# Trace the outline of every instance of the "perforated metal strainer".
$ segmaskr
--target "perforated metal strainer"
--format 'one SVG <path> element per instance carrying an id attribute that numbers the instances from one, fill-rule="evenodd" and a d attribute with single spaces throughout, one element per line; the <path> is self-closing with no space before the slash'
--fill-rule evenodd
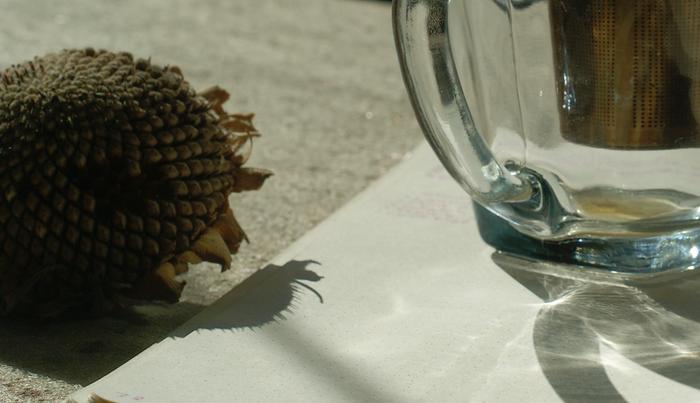
<path id="1" fill-rule="evenodd" d="M 627 149 L 688 147 L 697 144 L 697 124 L 700 108 L 700 90 L 695 83 L 700 77 L 700 19 L 700 0 L 551 0 L 550 6 L 556 69 L 558 99 L 563 137 L 574 142 L 598 147 Z"/>

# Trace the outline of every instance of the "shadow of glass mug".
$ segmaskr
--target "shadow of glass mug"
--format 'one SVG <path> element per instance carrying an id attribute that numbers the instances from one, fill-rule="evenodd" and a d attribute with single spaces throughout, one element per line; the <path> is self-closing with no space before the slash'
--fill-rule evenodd
<path id="1" fill-rule="evenodd" d="M 569 263 L 577 266 L 640 275 L 691 270 L 700 265 L 700 132 L 700 1 L 690 0 L 395 0 L 393 14 L 396 43 L 405 82 L 423 132 L 445 167 L 474 200 L 481 237 L 498 249 L 534 259 Z"/>

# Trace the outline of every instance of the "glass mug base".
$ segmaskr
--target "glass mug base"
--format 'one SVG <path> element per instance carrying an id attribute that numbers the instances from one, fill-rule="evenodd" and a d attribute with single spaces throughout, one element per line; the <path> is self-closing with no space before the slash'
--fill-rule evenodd
<path id="1" fill-rule="evenodd" d="M 594 272 L 606 271 L 612 273 L 643 275 L 653 277 L 661 273 L 676 273 L 690 271 L 700 266 L 700 228 L 641 237 L 630 236 L 600 237 L 589 235 L 579 235 L 557 240 L 542 240 L 523 234 L 512 227 L 507 221 L 475 202 L 474 210 L 480 235 L 485 242 L 500 251 L 529 260 L 540 261 L 568 266 L 573 269 L 590 270 Z"/>

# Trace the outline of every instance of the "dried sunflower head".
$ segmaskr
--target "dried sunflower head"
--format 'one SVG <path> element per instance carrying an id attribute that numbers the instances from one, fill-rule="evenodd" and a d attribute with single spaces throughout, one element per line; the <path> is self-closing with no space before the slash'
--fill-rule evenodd
<path id="1" fill-rule="evenodd" d="M 259 188 L 270 172 L 242 167 L 248 158 L 242 147 L 258 134 L 252 124 L 252 115 L 230 115 L 221 108 L 229 95 L 218 86 L 197 94 L 176 67 L 161 67 L 142 59 L 135 60 L 130 54 L 83 49 L 50 54 L 10 68 L 0 74 L 0 313 L 25 312 L 42 315 L 57 315 L 68 310 L 104 312 L 123 296 L 177 301 L 183 285 L 174 277 L 187 269 L 187 262 L 214 261 L 227 268 L 245 235 L 237 223 L 227 201 L 230 193 Z"/>

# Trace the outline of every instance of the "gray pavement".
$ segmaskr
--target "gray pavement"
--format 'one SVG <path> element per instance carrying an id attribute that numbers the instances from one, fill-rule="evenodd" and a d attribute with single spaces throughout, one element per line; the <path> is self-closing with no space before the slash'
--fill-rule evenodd
<path id="1" fill-rule="evenodd" d="M 420 141 L 420 133 L 407 100 L 396 61 L 391 28 L 389 3 L 357 0 L 270 0 L 198 1 L 194 0 L 48 1 L 0 0 L 0 68 L 45 52 L 64 48 L 88 46 L 128 51 L 161 64 L 179 64 L 188 80 L 200 89 L 216 83 L 233 93 L 227 110 L 256 113 L 256 126 L 265 135 L 256 144 L 250 165 L 272 169 L 277 173 L 261 191 L 232 197 L 232 203 L 251 240 L 235 259 L 233 270 L 220 274 L 215 266 L 200 265 L 191 270 L 182 303 L 171 305 L 140 306 L 135 314 L 98 320 L 51 324 L 0 321 L 0 401 L 58 401 L 77 388 L 99 378 L 155 342 L 215 300 L 351 198 L 398 161 Z"/>

